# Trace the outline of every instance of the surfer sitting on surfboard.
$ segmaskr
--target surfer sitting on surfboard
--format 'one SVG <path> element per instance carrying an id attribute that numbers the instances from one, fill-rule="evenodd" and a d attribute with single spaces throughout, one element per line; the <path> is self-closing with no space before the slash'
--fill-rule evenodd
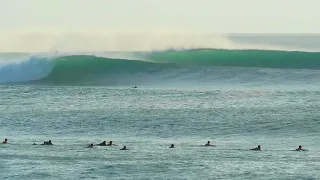
<path id="1" fill-rule="evenodd" d="M 85 148 L 93 148 L 93 146 L 95 145 L 91 144 L 90 145 Z"/>
<path id="2" fill-rule="evenodd" d="M 261 150 L 261 146 L 259 144 L 258 147 L 250 149 L 251 150 L 259 150 L 260 151 Z"/>
<path id="3" fill-rule="evenodd" d="M 107 146 L 106 141 L 101 142 L 103 143 L 97 144 L 99 146 Z"/>
<path id="4" fill-rule="evenodd" d="M 125 146 L 121 149 L 119 150 L 128 150 L 130 149 L 126 149 L 128 148 Z"/>
<path id="5" fill-rule="evenodd" d="M 113 144 L 113 141 L 109 141 L 109 143 L 105 146 L 118 146 L 115 144 Z"/>
<path id="6" fill-rule="evenodd" d="M 43 144 L 40 145 L 53 145 L 50 139 L 48 142 L 44 142 Z"/>
<path id="7" fill-rule="evenodd" d="M 5 140 L 1 143 L 4 144 L 8 144 L 8 141 L 6 137 Z"/>
<path id="8" fill-rule="evenodd" d="M 297 151 L 309 151 L 305 149 L 304 148 L 303 150 L 301 145 L 298 145 L 300 146 L 296 149 L 294 150 Z"/>
<path id="9" fill-rule="evenodd" d="M 211 145 L 209 140 L 204 146 L 213 146 L 215 145 Z"/>

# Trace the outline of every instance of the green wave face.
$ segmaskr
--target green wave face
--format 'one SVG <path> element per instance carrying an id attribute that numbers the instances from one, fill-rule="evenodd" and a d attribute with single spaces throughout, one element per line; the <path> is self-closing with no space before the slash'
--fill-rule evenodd
<path id="1" fill-rule="evenodd" d="M 100 80 L 106 82 L 115 83 L 111 80 L 124 75 L 130 76 L 139 73 L 149 73 L 161 70 L 161 69 L 172 66 L 169 64 L 160 64 L 142 61 L 134 60 L 112 59 L 100 57 L 80 55 L 75 56 L 67 56 L 58 58 L 54 60 L 55 64 L 52 70 L 49 75 L 41 79 L 40 82 L 46 82 L 62 84 L 85 83 L 96 82 Z"/>
<path id="2" fill-rule="evenodd" d="M 240 70 L 233 69 L 226 73 L 218 66 L 246 67 L 254 67 L 282 69 L 320 69 L 320 53 L 306 52 L 293 52 L 277 51 L 255 50 L 228 50 L 206 49 L 198 49 L 196 50 L 172 51 L 138 53 L 136 54 L 149 61 L 114 59 L 93 56 L 81 55 L 65 56 L 49 60 L 50 69 L 44 72 L 50 72 L 40 78 L 33 78 L 32 83 L 39 83 L 63 85 L 134 85 L 149 81 L 149 82 L 156 81 L 159 83 L 165 83 L 173 79 L 177 81 L 183 80 L 187 81 L 211 83 L 213 81 L 225 81 L 232 76 L 238 77 L 238 72 L 245 73 L 250 69 Z M 255 74 L 245 75 L 246 79 L 240 80 L 245 82 L 250 81 L 256 81 L 252 77 L 264 76 L 257 71 Z M 47 60 L 40 60 L 36 62 L 42 62 Z M 46 67 L 43 64 L 41 68 Z M 269 77 L 262 77 L 265 79 Z"/>
<path id="3" fill-rule="evenodd" d="M 154 62 L 165 62 L 181 64 L 186 65 L 195 65 L 218 66 L 224 66 L 247 67 L 277 68 L 305 69 L 316 69 L 320 67 L 320 53 L 304 52 L 273 51 L 261 50 L 222 50 L 204 49 L 202 50 L 171 51 L 163 52 L 156 52 L 146 55 L 146 57 Z"/>

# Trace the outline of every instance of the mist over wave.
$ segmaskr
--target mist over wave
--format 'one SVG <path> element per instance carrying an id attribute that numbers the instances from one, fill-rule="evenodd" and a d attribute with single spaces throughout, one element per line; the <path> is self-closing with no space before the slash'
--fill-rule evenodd
<path id="1" fill-rule="evenodd" d="M 256 49 L 263 50 L 314 51 L 319 50 L 320 46 L 311 48 L 304 43 L 305 48 L 300 46 L 291 46 L 290 43 L 281 43 L 281 38 L 276 36 L 267 36 L 269 40 L 271 38 L 275 41 L 280 41 L 275 44 L 269 41 L 265 43 L 257 43 L 256 40 L 266 42 L 260 38 L 236 36 L 224 34 L 198 33 L 186 32 L 186 30 L 180 31 L 165 31 L 143 32 L 117 32 L 105 30 L 80 31 L 68 32 L 53 30 L 52 31 L 46 30 L 39 31 L 21 32 L 0 32 L 0 52 L 31 52 L 35 53 L 42 52 L 53 52 L 57 51 L 64 52 L 93 52 L 114 51 L 124 51 L 128 52 L 137 51 L 148 51 L 172 49 L 197 49 L 201 48 L 220 49 Z M 303 41 L 299 40 L 298 43 Z"/>

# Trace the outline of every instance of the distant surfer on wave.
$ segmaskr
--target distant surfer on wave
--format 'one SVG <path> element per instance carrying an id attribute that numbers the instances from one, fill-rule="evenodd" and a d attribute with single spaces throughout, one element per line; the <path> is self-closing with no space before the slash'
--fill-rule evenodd
<path id="1" fill-rule="evenodd" d="M 261 151 L 261 146 L 259 145 L 255 148 L 250 149 L 250 150 Z"/>
<path id="2" fill-rule="evenodd" d="M 135 87 L 131 87 L 133 88 L 137 88 L 137 86 L 133 86 Z"/>
<path id="3" fill-rule="evenodd" d="M 303 150 L 301 145 L 299 145 L 299 147 L 293 151 L 309 151 L 305 149 L 304 148 Z"/>
<path id="4" fill-rule="evenodd" d="M 5 140 L 1 143 L 4 144 L 8 144 L 8 139 L 6 137 Z"/>
<path id="5" fill-rule="evenodd" d="M 172 145 L 168 148 L 175 148 L 174 144 L 170 144 Z"/>

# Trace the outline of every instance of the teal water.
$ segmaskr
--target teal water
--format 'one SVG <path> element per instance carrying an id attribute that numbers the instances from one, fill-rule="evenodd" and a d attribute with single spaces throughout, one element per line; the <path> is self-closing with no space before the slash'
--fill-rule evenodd
<path id="1" fill-rule="evenodd" d="M 320 91 L 316 80 L 318 76 L 316 71 L 305 70 L 303 71 L 284 71 L 287 77 L 301 75 L 294 81 L 284 82 L 285 86 L 276 83 L 266 86 L 261 85 L 257 87 L 255 83 L 229 84 L 218 86 L 203 86 L 200 80 L 197 85 L 190 81 L 188 88 L 170 85 L 153 88 L 149 86 L 139 86 L 136 90 L 129 87 L 95 86 L 56 86 L 34 85 L 0 85 L 0 138 L 9 138 L 9 144 L 0 146 L 0 179 L 254 179 L 320 179 L 320 147 L 318 140 L 320 135 L 319 106 Z M 105 140 L 112 141 L 119 146 L 84 148 L 91 143 L 99 143 Z M 301 144 L 309 152 L 296 152 L 292 150 Z M 50 139 L 54 146 L 31 145 L 35 143 L 39 144 Z M 254 152 L 247 149 L 262 145 L 263 151 Z M 217 147 L 202 147 L 208 140 Z M 118 150 L 125 145 L 131 150 L 127 151 Z M 173 142 L 177 148 L 168 149 Z M 262 76 L 261 81 L 270 76 Z M 279 72 L 269 68 L 270 72 Z M 243 77 L 236 73 L 235 77 Z"/>
<path id="2" fill-rule="evenodd" d="M 8 138 L 10 144 L 0 144 L 0 179 L 154 179 L 276 179 L 283 180 L 300 179 L 311 180 L 320 178 L 320 147 L 319 142 L 320 130 L 320 82 L 320 52 L 295 51 L 198 49 L 146 52 L 132 52 L 111 54 L 85 55 L 81 54 L 57 55 L 21 53 L 0 53 L 0 140 Z M 280 43 L 281 38 L 267 36 L 263 38 L 254 36 L 250 37 L 232 37 L 239 42 L 246 41 L 255 44 L 257 39 L 263 44 L 293 45 L 292 40 L 298 41 L 301 46 L 291 47 L 319 49 L 319 44 L 315 42 L 319 37 L 284 38 L 284 42 Z M 103 141 L 112 141 L 118 146 L 86 148 L 91 143 L 97 144 Z M 309 150 L 305 152 L 291 151 L 300 145 Z M 51 139 L 54 146 L 31 145 L 40 144 Z M 258 145 L 262 145 L 262 151 L 248 151 Z M 216 147 L 203 147 L 209 140 Z M 131 150 L 119 151 L 123 146 L 127 146 Z M 167 148 L 173 143 L 177 147 L 173 149 Z"/>

